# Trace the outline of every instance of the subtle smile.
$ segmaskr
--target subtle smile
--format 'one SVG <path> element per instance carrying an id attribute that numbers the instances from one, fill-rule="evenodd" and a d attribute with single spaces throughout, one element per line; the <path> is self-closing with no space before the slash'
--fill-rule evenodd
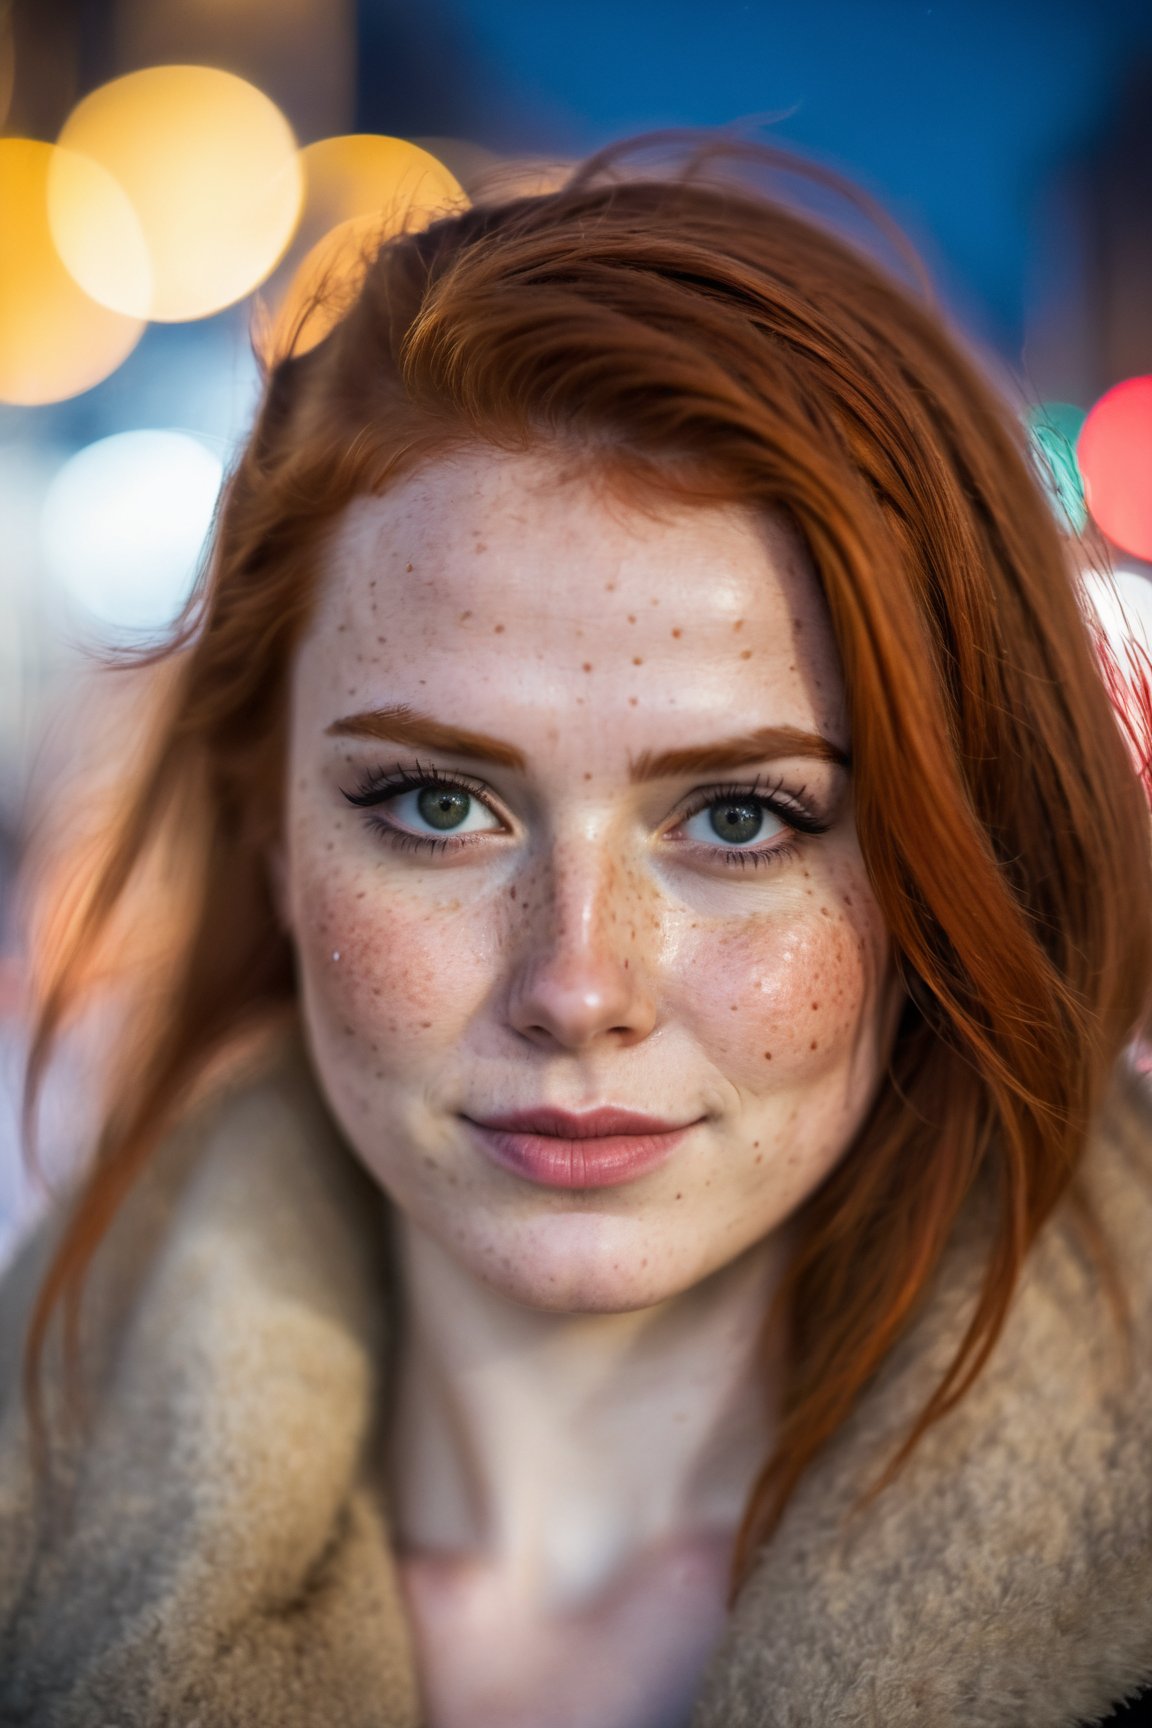
<path id="1" fill-rule="evenodd" d="M 649 1173 L 664 1164 L 697 1121 L 678 1124 L 612 1107 L 576 1115 L 549 1107 L 480 1119 L 462 1117 L 484 1152 L 503 1169 L 542 1186 L 569 1189 L 585 1189 L 618 1186 Z"/>

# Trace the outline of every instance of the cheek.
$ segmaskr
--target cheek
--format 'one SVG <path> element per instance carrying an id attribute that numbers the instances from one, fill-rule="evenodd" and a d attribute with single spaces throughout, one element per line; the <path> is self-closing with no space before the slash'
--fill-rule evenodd
<path id="1" fill-rule="evenodd" d="M 296 876 L 293 900 L 297 950 L 307 1012 L 313 1030 L 332 1054 L 373 1069 L 378 1078 L 458 1040 L 487 989 L 484 937 L 457 897 L 450 894 L 434 900 L 415 897 L 392 884 L 384 885 L 370 865 L 361 867 L 312 859 Z"/>
<path id="2" fill-rule="evenodd" d="M 772 1093 L 825 1080 L 838 1070 L 861 1071 L 861 1084 L 869 1086 L 881 1056 L 886 1000 L 887 946 L 882 921 L 866 888 L 848 896 L 814 888 L 800 906 L 747 920 L 738 931 L 724 934 L 698 953 L 693 970 L 698 1015 L 707 1016 L 708 1040 L 727 1077 L 745 1094 Z"/>

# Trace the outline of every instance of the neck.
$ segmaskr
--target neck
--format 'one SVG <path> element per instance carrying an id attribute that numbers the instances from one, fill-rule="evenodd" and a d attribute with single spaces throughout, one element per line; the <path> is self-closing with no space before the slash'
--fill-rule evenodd
<path id="1" fill-rule="evenodd" d="M 773 1238 L 684 1293 L 636 1313 L 563 1315 L 522 1307 L 481 1282 L 403 1217 L 398 1222 L 403 1326 L 390 1457 L 396 1541 L 402 1551 L 500 1564 L 538 1601 L 573 1603 L 611 1586 L 636 1561 L 671 1542 L 733 1535 L 771 1442 L 775 1373 L 764 1361 L 762 1326 L 783 1265 L 781 1244 Z"/>

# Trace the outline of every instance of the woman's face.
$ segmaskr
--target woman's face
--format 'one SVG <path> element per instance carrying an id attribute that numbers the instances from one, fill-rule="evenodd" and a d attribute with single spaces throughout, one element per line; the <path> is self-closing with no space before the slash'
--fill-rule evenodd
<path id="1" fill-rule="evenodd" d="M 480 450 L 433 463 L 382 497 L 358 500 L 340 521 L 326 558 L 316 612 L 295 664 L 282 899 L 298 952 L 304 1021 L 320 1083 L 353 1149 L 402 1211 L 487 1284 L 528 1305 L 573 1312 L 639 1309 L 687 1289 L 778 1229 L 849 1148 L 884 1072 L 899 1004 L 886 932 L 861 859 L 852 813 L 844 688 L 825 606 L 802 546 L 786 528 L 736 506 L 634 507 L 556 455 L 513 457 Z"/>

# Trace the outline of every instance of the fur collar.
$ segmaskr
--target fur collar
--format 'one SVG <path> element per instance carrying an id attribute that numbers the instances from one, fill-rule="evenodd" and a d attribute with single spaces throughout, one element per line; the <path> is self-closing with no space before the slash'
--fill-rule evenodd
<path id="1" fill-rule="evenodd" d="M 97 1728 L 114 1721 L 154 1728 L 415 1728 L 419 1717 L 408 1637 L 389 1553 L 386 1511 L 360 1466 L 377 1453 L 388 1298 L 381 1197 L 338 1139 L 298 1051 L 273 1077 L 233 1093 L 166 1145 L 113 1228 L 85 1314 L 94 1431 L 83 1451 L 62 1444 L 55 1463 L 62 1501 L 37 1515 L 17 1388 L 21 1321 L 48 1250 L 50 1231 L 33 1241 L 4 1281 L 0 1313 L 0 1722 L 44 1728 Z M 741 1598 L 696 1706 L 695 1728 L 913 1728 L 1063 1728 L 1101 1714 L 1152 1675 L 1152 1178 L 1148 1175 L 1149 1108 L 1127 1081 L 1092 1154 L 1094 1193 L 1134 1298 L 1133 1357 L 1126 1377 L 1089 1267 L 1059 1223 L 1044 1234 L 993 1359 L 960 1407 L 930 1432 L 897 1482 L 856 1518 L 846 1516 L 949 1360 L 978 1267 L 978 1245 L 959 1232 L 930 1304 L 825 1456 L 812 1468 Z"/>

